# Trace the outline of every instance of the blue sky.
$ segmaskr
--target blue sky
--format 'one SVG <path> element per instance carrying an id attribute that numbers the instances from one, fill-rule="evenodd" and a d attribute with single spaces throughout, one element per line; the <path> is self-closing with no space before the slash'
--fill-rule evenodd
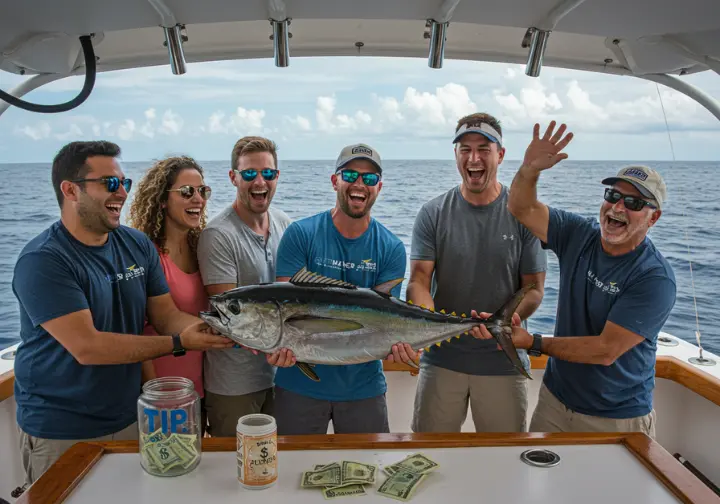
<path id="1" fill-rule="evenodd" d="M 566 121 L 577 136 L 567 150 L 573 160 L 670 160 L 671 154 L 655 83 L 637 79 L 544 67 L 539 78 L 526 77 L 522 65 L 445 60 L 443 70 L 429 69 L 426 59 L 354 58 L 292 58 L 288 68 L 276 68 L 271 59 L 189 64 L 187 74 L 175 77 L 168 66 L 100 73 L 92 96 L 80 108 L 61 114 L 35 114 L 11 107 L 0 119 L 0 162 L 49 162 L 60 147 L 70 140 L 102 138 L 119 143 L 125 161 L 144 161 L 182 153 L 204 160 L 228 160 L 233 143 L 242 135 L 258 134 L 270 137 L 279 144 L 281 159 L 334 159 L 343 145 L 360 141 L 371 144 L 387 159 L 446 159 L 452 156 L 451 136 L 457 119 L 468 112 L 487 111 L 498 117 L 503 125 L 508 159 L 521 159 L 535 122 Z M 720 122 L 695 102 L 660 85 L 677 160 L 720 160 Z M 82 76 L 50 84 L 25 96 L 38 103 L 59 103 L 74 97 L 82 86 Z M 720 100 L 720 75 L 708 72 L 685 78 Z M 0 88 L 8 90 L 24 78 L 0 71 Z"/>

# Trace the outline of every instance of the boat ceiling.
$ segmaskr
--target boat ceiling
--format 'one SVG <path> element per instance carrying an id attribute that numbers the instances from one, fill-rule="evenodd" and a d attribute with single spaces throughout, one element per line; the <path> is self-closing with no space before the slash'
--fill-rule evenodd
<path id="1" fill-rule="evenodd" d="M 427 20 L 441 17 L 444 5 L 454 7 L 447 32 L 445 59 L 526 63 L 529 49 L 521 44 L 528 28 L 546 23 L 548 15 L 561 0 L 459 0 L 309 0 L 166 0 L 162 1 L 177 22 L 184 25 L 187 39 L 183 46 L 186 62 L 191 62 L 273 57 L 272 27 L 268 19 L 282 10 L 291 19 L 289 49 L 291 66 L 293 57 L 322 56 L 351 56 L 428 57 L 429 46 Z M 641 75 L 661 73 L 686 74 L 720 68 L 720 0 L 586 0 L 560 20 L 549 38 L 543 65 L 610 73 Z M 160 14 L 152 4 L 158 0 L 0 0 L 0 68 L 9 72 L 30 75 L 40 73 L 83 73 L 84 60 L 78 36 L 93 33 L 99 71 L 170 64 Z"/>

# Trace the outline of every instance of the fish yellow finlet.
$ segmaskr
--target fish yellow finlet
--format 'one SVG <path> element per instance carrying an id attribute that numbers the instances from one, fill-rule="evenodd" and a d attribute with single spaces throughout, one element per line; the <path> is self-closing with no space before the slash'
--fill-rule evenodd
<path id="1" fill-rule="evenodd" d="M 434 312 L 436 311 L 432 308 L 427 308 L 430 310 L 428 311 Z"/>
<path id="2" fill-rule="evenodd" d="M 445 341 L 450 342 L 451 342 L 451 338 L 449 338 Z"/>
<path id="3" fill-rule="evenodd" d="M 424 309 L 428 309 L 427 308 L 424 304 L 421 304 L 420 307 Z"/>
<path id="4" fill-rule="evenodd" d="M 454 310 L 451 314 L 452 316 L 456 316 L 456 312 Z"/>
<path id="5" fill-rule="evenodd" d="M 465 335 L 469 335 L 469 332 L 465 331 L 467 332 L 464 332 Z"/>
<path id="6" fill-rule="evenodd" d="M 428 353 L 431 349 L 431 347 L 429 346 L 427 347 L 425 347 L 425 351 L 428 351 Z"/>
<path id="7" fill-rule="evenodd" d="M 407 303 L 408 304 L 412 305 L 414 304 L 412 300 L 408 300 Z"/>
<path id="8" fill-rule="evenodd" d="M 439 347 L 441 346 L 441 343 L 439 342 L 438 341 L 435 345 Z"/>
<path id="9" fill-rule="evenodd" d="M 464 313 L 462 313 L 461 317 L 466 318 L 466 314 Z"/>
<path id="10" fill-rule="evenodd" d="M 446 313 L 444 309 L 442 309 L 441 308 L 440 313 L 445 314 Z"/>

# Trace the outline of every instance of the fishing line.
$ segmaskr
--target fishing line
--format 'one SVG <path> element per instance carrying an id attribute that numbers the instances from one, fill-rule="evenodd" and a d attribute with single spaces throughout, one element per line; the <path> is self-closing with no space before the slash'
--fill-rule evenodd
<path id="1" fill-rule="evenodd" d="M 703 349 L 701 345 L 701 336 L 695 288 L 690 246 L 690 242 L 686 225 L 684 229 L 687 249 L 693 299 L 694 311 L 695 311 L 696 329 L 695 333 L 697 344 L 699 348 L 699 357 L 695 363 L 704 364 L 711 360 L 703 358 Z M 676 162 L 676 158 L 667 116 L 661 94 L 659 89 L 659 85 L 655 83 L 656 90 L 658 95 L 665 124 L 674 166 Z M 684 205 L 680 205 L 684 222 L 687 219 L 684 211 Z"/>

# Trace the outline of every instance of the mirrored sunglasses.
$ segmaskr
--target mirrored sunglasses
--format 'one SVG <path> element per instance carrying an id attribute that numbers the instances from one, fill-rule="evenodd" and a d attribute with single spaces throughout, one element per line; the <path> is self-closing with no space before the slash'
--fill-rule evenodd
<path id="1" fill-rule="evenodd" d="M 125 190 L 125 191 L 129 193 L 131 189 L 132 185 L 132 180 L 128 178 L 121 179 L 120 181 L 119 177 L 113 176 L 106 176 L 108 177 L 94 178 L 76 179 L 70 181 L 75 183 L 88 182 L 100 182 L 105 184 L 107 190 L 112 193 L 116 192 L 120 187 L 121 183 Z"/>
<path id="2" fill-rule="evenodd" d="M 353 183 L 361 176 L 364 184 L 367 186 L 373 186 L 377 185 L 381 178 L 379 174 L 375 173 L 360 173 L 354 170 L 346 169 L 341 171 L 342 180 L 348 183 Z"/>
<path id="3" fill-rule="evenodd" d="M 239 172 L 244 181 L 249 182 L 253 181 L 258 175 L 258 170 L 252 169 L 247 169 Z M 267 168 L 262 170 L 261 171 L 262 177 L 267 181 L 272 181 L 277 177 L 278 173 L 278 169 L 271 169 Z"/>
<path id="4" fill-rule="evenodd" d="M 205 200 L 209 200 L 212 194 L 212 190 L 209 186 L 205 185 L 197 187 L 197 188 L 189 185 L 185 185 L 175 189 L 169 189 L 168 192 L 179 192 L 181 196 L 185 199 L 190 199 L 194 196 L 196 189 L 200 196 Z"/>

